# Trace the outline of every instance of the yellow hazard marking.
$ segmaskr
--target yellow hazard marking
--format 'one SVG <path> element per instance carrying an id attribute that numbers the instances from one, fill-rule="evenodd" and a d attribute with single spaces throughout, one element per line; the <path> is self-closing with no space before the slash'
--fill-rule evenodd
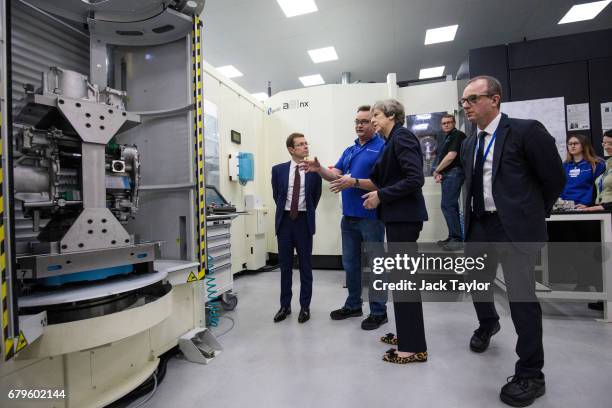
<path id="1" fill-rule="evenodd" d="M 187 279 L 188 284 L 190 282 L 196 281 L 198 280 L 198 276 L 197 278 L 193 271 L 191 272 L 190 273 Z"/>
<path id="2" fill-rule="evenodd" d="M 12 355 L 14 340 L 11 338 L 7 338 L 5 341 L 5 356 L 6 356 L 5 360 L 8 360 L 8 357 Z"/>
<path id="3" fill-rule="evenodd" d="M 16 352 L 18 352 L 24 348 L 28 345 L 28 342 L 23 333 L 23 331 L 20 331 L 20 335 L 19 335 L 17 344 L 16 348 Z"/>
<path id="4" fill-rule="evenodd" d="M 192 73 L 193 77 L 195 109 L 194 116 L 195 127 L 196 163 L 196 181 L 199 193 L 196 198 L 197 220 L 196 218 L 197 226 L 199 249 L 195 254 L 200 264 L 197 273 L 197 279 L 204 279 L 207 260 L 206 253 L 206 246 L 205 205 L 205 192 L 204 187 L 205 183 L 204 164 L 203 127 L 204 129 L 203 110 L 203 88 L 201 79 L 202 73 L 201 39 L 202 31 L 201 27 L 202 25 L 200 18 L 195 15 L 193 20 L 194 24 L 192 32 Z"/>

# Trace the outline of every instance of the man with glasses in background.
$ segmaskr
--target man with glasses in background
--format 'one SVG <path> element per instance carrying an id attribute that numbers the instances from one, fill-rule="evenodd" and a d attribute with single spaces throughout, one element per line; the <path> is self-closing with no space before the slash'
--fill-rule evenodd
<path id="1" fill-rule="evenodd" d="M 304 162 L 303 166 L 310 172 L 316 172 L 324 179 L 331 182 L 330 188 L 333 193 L 342 192 L 343 217 L 341 221 L 342 241 L 342 260 L 346 275 L 346 284 L 348 291 L 348 296 L 343 307 L 330 313 L 332 320 L 342 320 L 347 318 L 362 316 L 362 299 L 361 248 L 363 243 L 372 242 L 384 242 L 384 224 L 377 219 L 375 210 L 364 209 L 362 195 L 376 188 L 369 178 L 370 172 L 384 148 L 386 142 L 375 131 L 370 121 L 371 117 L 370 106 L 365 105 L 358 108 L 354 123 L 357 137 L 352 145 L 347 148 L 333 168 L 329 169 L 322 167 L 316 158 L 311 161 Z M 370 314 L 361 324 L 362 329 L 367 330 L 376 329 L 388 321 L 386 310 L 386 299 L 381 299 L 380 294 L 376 294 L 376 300 L 370 299 Z"/>
<path id="2" fill-rule="evenodd" d="M 455 117 L 451 114 L 445 114 L 441 120 L 441 125 L 442 129 L 445 134 L 445 139 L 439 151 L 440 160 L 433 173 L 436 182 L 442 184 L 441 195 L 441 209 L 445 219 L 448 229 L 448 236 L 445 240 L 437 241 L 447 250 L 459 249 L 460 244 L 463 240 L 461 228 L 459 206 L 459 198 L 464 178 L 464 174 L 460 159 L 461 146 L 467 135 L 455 128 Z"/>
<path id="3" fill-rule="evenodd" d="M 539 121 L 514 119 L 500 112 L 502 93 L 500 81 L 490 76 L 480 76 L 471 79 L 464 90 L 460 103 L 468 120 L 476 125 L 478 133 L 469 137 L 463 145 L 462 162 L 464 167 L 466 192 L 465 203 L 466 257 L 486 257 L 484 270 L 473 277 L 482 282 L 492 282 L 496 275 L 498 263 L 501 263 L 510 307 L 510 313 L 518 337 L 515 351 L 520 356 L 515 366 L 515 373 L 501 389 L 500 399 L 508 405 L 525 407 L 545 393 L 545 380 L 542 371 L 544 360 L 542 336 L 542 311 L 535 294 L 535 259 L 547 237 L 546 219 L 565 185 L 565 173 L 553 138 Z M 500 330 L 499 317 L 494 304 L 492 291 L 471 293 L 480 325 L 470 339 L 470 350 L 480 354 L 488 349 L 491 337 Z"/>

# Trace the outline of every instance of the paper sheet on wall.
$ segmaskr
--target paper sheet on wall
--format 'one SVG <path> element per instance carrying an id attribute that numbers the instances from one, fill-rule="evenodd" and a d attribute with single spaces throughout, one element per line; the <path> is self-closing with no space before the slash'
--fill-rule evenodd
<path id="1" fill-rule="evenodd" d="M 566 154 L 565 108 L 565 102 L 563 97 L 557 98 L 550 98 L 511 102 L 505 102 L 501 104 L 501 111 L 510 117 L 522 119 L 532 119 L 537 120 L 543 124 L 550 134 L 554 137 L 558 152 L 563 160 Z"/>
<path id="2" fill-rule="evenodd" d="M 601 111 L 602 129 L 603 131 L 610 130 L 612 129 L 612 102 L 608 102 L 604 103 L 601 103 Z"/>
<path id="3" fill-rule="evenodd" d="M 570 131 L 582 130 L 586 130 L 590 129 L 589 106 L 588 102 L 587 103 L 579 104 L 567 105 L 567 130 Z"/>

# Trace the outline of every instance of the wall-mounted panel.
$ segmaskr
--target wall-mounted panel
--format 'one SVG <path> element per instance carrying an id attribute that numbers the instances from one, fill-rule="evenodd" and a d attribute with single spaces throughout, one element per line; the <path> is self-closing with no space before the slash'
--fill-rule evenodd
<path id="1" fill-rule="evenodd" d="M 547 66 L 512 70 L 510 74 L 511 92 L 513 101 L 518 101 L 548 98 L 565 97 L 565 105 L 589 103 L 589 89 L 588 66 L 587 62 L 574 62 Z M 578 131 L 567 131 L 568 134 L 580 133 L 590 137 L 592 131 L 588 130 L 580 130 Z"/>
<path id="2" fill-rule="evenodd" d="M 590 98 L 591 123 L 592 133 L 592 139 L 594 146 L 600 155 L 603 155 L 603 149 L 601 145 L 603 131 L 602 127 L 601 108 L 601 103 L 612 102 L 612 58 L 596 59 L 589 62 Z"/>
<path id="3" fill-rule="evenodd" d="M 538 66 L 560 64 L 577 61 L 608 57 L 612 57 L 612 30 L 601 30 L 565 36 L 513 43 L 508 46 L 509 64 L 510 69 L 518 69 Z"/>

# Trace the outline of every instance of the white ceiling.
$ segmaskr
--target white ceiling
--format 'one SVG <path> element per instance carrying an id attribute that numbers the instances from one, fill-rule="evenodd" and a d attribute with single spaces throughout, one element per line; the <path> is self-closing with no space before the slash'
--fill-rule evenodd
<path id="1" fill-rule="evenodd" d="M 327 83 L 339 83 L 343 71 L 351 71 L 351 81 L 384 82 L 388 72 L 396 72 L 398 81 L 418 79 L 419 69 L 443 65 L 447 66 L 444 73 L 455 75 L 461 63 L 466 60 L 470 49 L 533 39 L 550 37 L 588 31 L 612 28 L 612 3 L 594 20 L 561 25 L 556 24 L 573 4 L 590 2 L 587 0 L 316 0 L 318 12 L 286 19 L 276 0 L 207 0 L 204 9 L 204 59 L 214 66 L 233 65 L 245 75 L 233 80 L 251 93 L 266 91 L 267 82 L 271 80 L 273 92 L 302 87 L 297 77 L 320 73 Z M 459 24 L 455 41 L 425 46 L 424 41 L 426 29 Z M 308 55 L 307 50 L 334 45 L 339 56 L 338 60 L 315 65 Z"/>

